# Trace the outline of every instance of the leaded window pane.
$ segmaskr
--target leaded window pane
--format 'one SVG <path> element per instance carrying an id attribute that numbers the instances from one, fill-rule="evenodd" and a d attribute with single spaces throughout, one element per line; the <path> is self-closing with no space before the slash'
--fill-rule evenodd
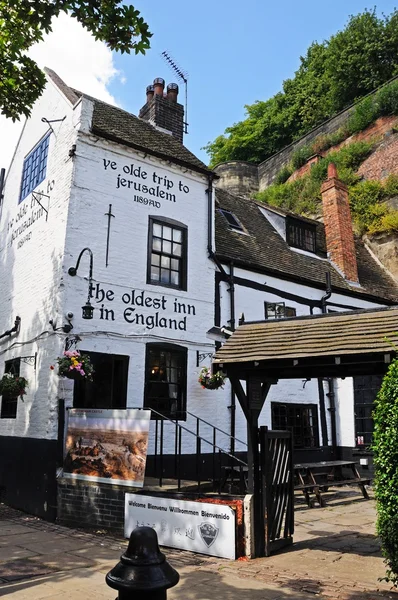
<path id="1" fill-rule="evenodd" d="M 30 193 L 34 190 L 34 188 L 44 180 L 46 176 L 46 172 L 48 152 L 48 148 L 50 135 L 48 134 L 32 151 L 25 159 L 22 172 L 21 188 L 19 202 L 22 202 L 26 197 Z"/>

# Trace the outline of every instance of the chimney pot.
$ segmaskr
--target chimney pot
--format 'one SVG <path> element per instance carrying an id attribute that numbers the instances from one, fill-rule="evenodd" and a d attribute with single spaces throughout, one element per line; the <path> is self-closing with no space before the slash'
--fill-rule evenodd
<path id="1" fill-rule="evenodd" d="M 328 165 L 327 175 L 328 179 L 334 178 L 338 178 L 337 168 L 335 164 L 331 162 Z"/>
<path id="2" fill-rule="evenodd" d="M 147 102 L 150 102 L 150 99 L 151 101 L 154 95 L 154 86 L 152 85 L 148 85 L 146 89 Z"/>
<path id="3" fill-rule="evenodd" d="M 163 78 L 156 78 L 152 85 L 147 86 L 146 91 L 147 98 L 145 105 L 139 110 L 139 117 L 157 127 L 165 130 L 171 133 L 179 142 L 183 143 L 184 125 L 184 107 L 177 101 L 178 89 L 178 85 L 174 83 L 170 83 L 167 87 L 167 96 L 164 92 L 165 82 Z"/>
<path id="4" fill-rule="evenodd" d="M 179 89 L 178 85 L 175 83 L 169 83 L 167 87 L 167 99 L 174 102 L 177 102 L 177 100 Z"/>
<path id="5" fill-rule="evenodd" d="M 164 79 L 160 78 L 155 78 L 153 84 L 154 89 L 154 93 L 155 95 L 159 95 L 163 97 L 163 94 L 165 83 Z"/>

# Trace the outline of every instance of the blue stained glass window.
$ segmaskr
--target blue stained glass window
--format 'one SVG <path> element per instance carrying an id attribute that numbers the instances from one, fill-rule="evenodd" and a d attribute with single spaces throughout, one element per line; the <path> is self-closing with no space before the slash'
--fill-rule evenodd
<path id="1" fill-rule="evenodd" d="M 50 134 L 47 134 L 24 160 L 19 203 L 23 201 L 35 188 L 40 183 L 45 179 L 46 175 L 47 160 Z"/>

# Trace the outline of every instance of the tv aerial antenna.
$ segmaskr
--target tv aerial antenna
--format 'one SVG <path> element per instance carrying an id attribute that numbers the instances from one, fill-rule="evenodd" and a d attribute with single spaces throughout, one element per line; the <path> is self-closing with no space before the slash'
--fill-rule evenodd
<path id="1" fill-rule="evenodd" d="M 188 112 L 187 108 L 188 98 L 188 73 L 179 66 L 172 56 L 168 51 L 164 51 L 160 54 L 177 77 L 180 83 L 184 83 L 185 87 L 185 108 L 184 133 L 187 134 L 188 132 Z"/>

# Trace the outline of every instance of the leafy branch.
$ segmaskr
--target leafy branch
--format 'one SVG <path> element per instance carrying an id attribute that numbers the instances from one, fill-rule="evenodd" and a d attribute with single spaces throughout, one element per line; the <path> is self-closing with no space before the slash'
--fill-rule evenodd
<path id="1" fill-rule="evenodd" d="M 23 115 L 28 117 L 35 102 L 44 90 L 45 76 L 36 63 L 26 55 L 32 45 L 43 40 L 43 35 L 52 32 L 52 20 L 63 12 L 71 15 L 98 40 L 106 43 L 111 50 L 127 53 L 144 54 L 150 46 L 151 33 L 148 25 L 134 6 L 127 6 L 113 0 L 53 0 L 49 2 L 45 0 L 0 0 L 0 105 L 1 113 L 15 121 Z"/>

